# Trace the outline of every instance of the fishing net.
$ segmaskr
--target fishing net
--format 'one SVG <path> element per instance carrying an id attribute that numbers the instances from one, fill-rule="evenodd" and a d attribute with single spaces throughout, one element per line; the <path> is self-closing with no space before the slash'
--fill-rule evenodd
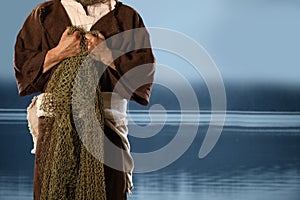
<path id="1" fill-rule="evenodd" d="M 45 118 L 51 125 L 44 134 L 49 134 L 47 141 L 40 141 L 40 145 L 47 144 L 48 148 L 43 150 L 43 156 L 39 156 L 39 162 L 42 173 L 41 200 L 57 199 L 72 199 L 79 200 L 86 199 L 106 200 L 105 186 L 104 167 L 102 162 L 103 158 L 103 142 L 104 138 L 103 131 L 94 131 L 100 126 L 103 130 L 104 124 L 104 120 L 100 87 L 98 83 L 96 63 L 91 59 L 87 59 L 88 53 L 86 49 L 86 40 L 84 36 L 86 34 L 82 29 L 72 26 L 69 30 L 69 34 L 73 34 L 76 30 L 81 32 L 83 38 L 81 42 L 82 50 L 78 55 L 68 58 L 62 61 L 52 75 L 47 85 L 41 105 L 41 109 L 49 116 Z M 94 111 L 96 119 L 88 118 Z M 98 35 L 98 32 L 88 32 L 94 35 Z M 78 127 L 80 130 L 80 135 L 78 132 Z M 87 142 L 89 147 L 85 147 Z M 90 152 L 93 151 L 93 156 Z M 97 159 L 94 155 L 97 154 Z"/>

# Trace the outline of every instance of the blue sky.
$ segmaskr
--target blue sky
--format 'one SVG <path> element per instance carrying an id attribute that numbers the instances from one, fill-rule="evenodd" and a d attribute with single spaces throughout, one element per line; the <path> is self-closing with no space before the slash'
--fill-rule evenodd
<path id="1" fill-rule="evenodd" d="M 175 0 L 170 1 L 148 0 L 141 1 L 133 0 L 122 1 L 130 5 L 140 12 L 147 26 L 169 28 L 183 33 L 193 38 L 205 48 L 218 66 L 224 80 L 251 81 L 267 81 L 298 85 L 300 84 L 300 37 L 300 28 L 299 24 L 300 14 L 300 2 L 296 0 L 204 0 L 183 1 Z M 6 2 L 5 6 L 1 6 L 0 18 L 1 22 L 0 55 L 0 80 L 9 81 L 14 81 L 13 66 L 13 47 L 16 35 L 29 12 L 42 0 L 30 0 L 22 1 L 12 0 Z M 166 56 L 156 52 L 159 64 L 167 64 L 175 68 L 193 78 L 193 74 L 191 73 L 180 64 L 174 62 Z M 13 6 L 14 10 L 10 10 Z"/>

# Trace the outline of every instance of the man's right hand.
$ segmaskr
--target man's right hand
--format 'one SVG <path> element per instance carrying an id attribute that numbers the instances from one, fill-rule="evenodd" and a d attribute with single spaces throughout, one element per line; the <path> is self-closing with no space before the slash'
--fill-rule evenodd
<path id="1" fill-rule="evenodd" d="M 67 28 L 62 35 L 60 40 L 57 46 L 54 48 L 48 51 L 45 58 L 43 69 L 43 73 L 45 73 L 46 72 L 59 63 L 63 60 L 70 57 L 74 56 L 81 52 L 81 48 L 80 43 L 82 39 L 82 37 L 79 31 L 75 31 L 73 34 L 69 34 L 69 28 Z"/>

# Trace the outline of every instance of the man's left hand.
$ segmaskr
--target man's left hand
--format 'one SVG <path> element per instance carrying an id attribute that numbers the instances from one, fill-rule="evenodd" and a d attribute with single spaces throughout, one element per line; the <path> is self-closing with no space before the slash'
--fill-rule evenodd
<path id="1" fill-rule="evenodd" d="M 88 52 L 92 53 L 92 55 L 94 58 L 94 59 L 102 62 L 106 65 L 110 67 L 115 70 L 116 70 L 116 66 L 114 64 L 111 50 L 107 47 L 105 40 L 105 37 L 100 33 L 96 36 L 95 36 L 91 34 L 87 33 L 85 36 L 87 40 L 87 48 Z"/>

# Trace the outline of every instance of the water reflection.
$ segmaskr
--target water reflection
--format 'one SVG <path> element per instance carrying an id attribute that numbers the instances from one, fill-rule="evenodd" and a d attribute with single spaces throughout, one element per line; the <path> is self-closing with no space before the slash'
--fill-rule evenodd
<path id="1" fill-rule="evenodd" d="M 32 196 L 32 177 L 30 176 L 24 176 L 8 175 L 4 172 L 1 172 L 0 177 L 0 199 L 3 200 L 29 200 L 33 199 Z"/>
<path id="2" fill-rule="evenodd" d="M 129 200 L 164 200 L 168 199 L 177 200 L 261 200 L 269 199 L 276 200 L 300 200 L 300 131 L 287 129 L 278 131 L 247 129 L 225 129 L 218 143 L 209 156 L 202 160 L 198 159 L 198 152 L 205 133 L 206 127 L 201 127 L 196 139 L 187 152 L 177 161 L 168 167 L 156 172 L 134 175 L 135 190 Z M 30 135 L 26 133 L 27 124 L 0 124 L 1 131 L 0 150 L 1 154 L 0 169 L 0 200 L 32 200 L 33 157 L 30 153 L 31 145 Z M 152 149 L 157 149 L 169 142 L 173 137 L 172 133 L 176 132 L 177 127 L 171 126 L 165 126 L 161 133 L 147 141 L 135 138 L 130 138 L 134 152 L 145 152 Z"/>
<path id="3" fill-rule="evenodd" d="M 300 196 L 299 194 L 300 184 L 299 171 L 294 169 L 290 169 L 283 171 L 276 168 L 270 169 L 266 173 L 266 169 L 259 168 L 246 171 L 240 171 L 233 174 L 228 174 L 221 172 L 214 174 L 209 174 L 186 171 L 176 171 L 176 170 L 147 174 L 139 174 L 135 175 L 135 180 L 136 188 L 133 195 L 129 199 L 157 200 L 170 199 L 186 200 L 203 199 L 209 200 L 234 199 L 255 200 L 259 199 L 292 200 L 298 200 Z M 32 177 L 28 176 L 7 176 L 2 174 L 0 180 L 0 194 L 1 200 L 18 200 L 28 200 L 32 199 Z"/>
<path id="4" fill-rule="evenodd" d="M 262 167 L 245 171 L 238 171 L 232 174 L 224 172 L 208 173 L 201 173 L 186 171 L 175 171 L 145 175 L 145 174 L 136 176 L 138 187 L 136 192 L 133 196 L 133 199 L 181 199 L 204 199 L 208 200 L 235 199 L 251 200 L 258 199 L 276 199 L 280 200 L 287 199 L 291 200 L 293 199 L 297 200 L 300 196 L 299 192 L 300 186 L 299 171 L 292 169 L 283 172 L 275 168 L 266 172 Z"/>

